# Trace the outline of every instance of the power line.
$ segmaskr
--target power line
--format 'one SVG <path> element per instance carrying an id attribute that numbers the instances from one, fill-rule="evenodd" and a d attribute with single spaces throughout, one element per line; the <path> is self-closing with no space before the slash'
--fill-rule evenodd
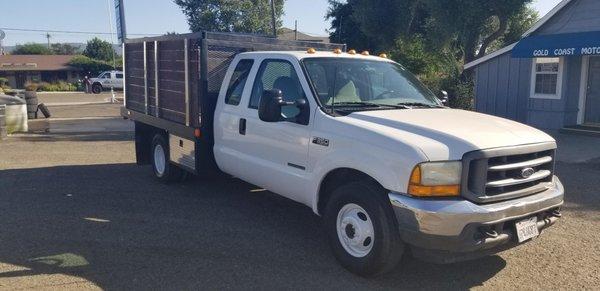
<path id="1" fill-rule="evenodd" d="M 53 30 L 33 29 L 11 28 L 0 27 L 0 29 L 8 31 L 14 31 L 33 32 L 54 33 L 76 34 L 100 35 L 114 35 L 114 33 L 106 32 L 101 32 L 79 31 L 73 31 Z M 159 36 L 163 34 L 148 33 L 150 34 L 132 33 L 128 33 L 129 35 L 144 36 Z"/>

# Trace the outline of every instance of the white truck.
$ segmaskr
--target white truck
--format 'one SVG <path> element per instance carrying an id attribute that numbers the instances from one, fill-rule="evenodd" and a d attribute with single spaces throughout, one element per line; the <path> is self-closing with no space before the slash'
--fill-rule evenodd
<path id="1" fill-rule="evenodd" d="M 93 94 L 99 94 L 103 92 L 103 90 L 108 89 L 123 89 L 124 85 L 123 76 L 123 71 L 106 71 L 99 74 L 98 77 L 90 79 Z"/>
<path id="2" fill-rule="evenodd" d="M 497 252 L 530 241 L 559 219 L 564 196 L 563 186 L 554 173 L 556 141 L 543 132 L 517 122 L 478 113 L 448 108 L 402 66 L 382 56 L 346 51 L 344 46 L 285 41 L 246 35 L 201 32 L 195 34 L 128 40 L 125 46 L 125 104 L 121 115 L 135 121 L 135 144 L 138 164 L 151 164 L 156 178 L 166 182 L 179 181 L 187 173 L 202 175 L 223 172 L 306 205 L 322 218 L 333 253 L 339 262 L 350 271 L 365 276 L 386 272 L 398 264 L 407 249 L 418 258 L 441 263 L 469 259 Z"/>

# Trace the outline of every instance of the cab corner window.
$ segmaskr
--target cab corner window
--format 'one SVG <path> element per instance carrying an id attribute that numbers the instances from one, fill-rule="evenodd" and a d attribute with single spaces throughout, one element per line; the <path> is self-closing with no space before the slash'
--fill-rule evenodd
<path id="1" fill-rule="evenodd" d="M 247 79 L 252 68 L 254 61 L 250 59 L 241 59 L 238 63 L 233 73 L 229 83 L 225 99 L 225 103 L 231 105 L 237 106 L 240 103 Z"/>

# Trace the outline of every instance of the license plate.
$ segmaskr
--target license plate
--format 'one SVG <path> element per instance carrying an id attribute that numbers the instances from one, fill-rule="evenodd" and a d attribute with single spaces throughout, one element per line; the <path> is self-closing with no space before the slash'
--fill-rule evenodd
<path id="1" fill-rule="evenodd" d="M 526 219 L 516 222 L 516 230 L 519 243 L 523 242 L 527 240 L 538 236 L 539 232 L 537 226 L 537 217 L 532 217 L 527 219 Z"/>

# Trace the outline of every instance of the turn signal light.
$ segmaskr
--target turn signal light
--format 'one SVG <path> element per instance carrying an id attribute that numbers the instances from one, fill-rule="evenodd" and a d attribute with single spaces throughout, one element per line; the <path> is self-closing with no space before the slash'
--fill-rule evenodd
<path id="1" fill-rule="evenodd" d="M 451 197 L 460 195 L 460 185 L 438 185 L 432 186 L 422 185 L 422 175 L 420 166 L 416 166 L 413 170 L 410 177 L 408 190 L 408 194 L 412 196 L 419 197 Z"/>
<path id="2" fill-rule="evenodd" d="M 202 136 L 201 131 L 199 128 L 196 128 L 194 131 L 194 135 L 196 138 L 200 138 Z"/>
<path id="3" fill-rule="evenodd" d="M 356 53 L 356 50 L 352 49 L 348 51 L 348 54 L 353 55 L 357 54 Z"/>
<path id="4" fill-rule="evenodd" d="M 307 51 L 308 54 L 312 54 L 316 53 L 316 49 L 312 48 L 308 48 Z"/>

